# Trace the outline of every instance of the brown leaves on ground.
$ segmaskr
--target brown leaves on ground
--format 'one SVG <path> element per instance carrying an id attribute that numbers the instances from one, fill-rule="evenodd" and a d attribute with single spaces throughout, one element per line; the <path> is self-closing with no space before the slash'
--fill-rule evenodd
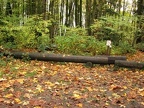
<path id="1" fill-rule="evenodd" d="M 137 51 L 135 54 L 129 54 L 125 55 L 127 56 L 129 60 L 140 62 L 144 62 L 144 52 Z"/>
<path id="2" fill-rule="evenodd" d="M 73 63 L 59 63 L 49 62 L 31 61 L 23 62 L 20 60 L 13 59 L 0 67 L 0 108 L 15 108 L 19 107 L 24 108 L 144 108 L 144 70 L 134 70 L 123 68 L 121 68 L 115 71 L 109 71 L 114 66 L 107 66 L 109 65 L 103 66 L 97 65 L 92 68 L 86 68 L 83 64 Z M 144 53 L 138 52 L 139 59 L 136 55 L 130 55 L 129 61 L 133 58 L 136 60 L 143 60 Z"/>

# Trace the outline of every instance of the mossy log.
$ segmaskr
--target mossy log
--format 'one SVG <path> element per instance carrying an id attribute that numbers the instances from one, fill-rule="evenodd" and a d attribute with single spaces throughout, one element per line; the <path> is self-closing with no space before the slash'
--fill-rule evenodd
<path id="1" fill-rule="evenodd" d="M 131 68 L 144 69 L 144 63 L 141 63 L 133 61 L 127 61 L 119 60 L 115 60 L 115 66 L 122 67 Z"/>
<path id="2" fill-rule="evenodd" d="M 19 52 L 15 51 L 17 52 L 12 51 L 11 53 L 10 51 L 10 55 L 14 57 L 14 58 L 23 59 L 21 58 L 26 57 L 32 60 L 47 61 L 65 62 L 71 62 L 80 63 L 84 63 L 91 62 L 93 64 L 114 64 L 115 62 L 115 60 L 123 60 L 125 61 L 127 59 L 126 56 L 92 56 L 94 57 L 88 56 L 82 56 L 70 55 L 54 54 L 45 53 L 39 52 L 28 52 L 30 53 L 23 52 Z M 5 53 L 4 55 L 6 56 L 9 55 Z"/>

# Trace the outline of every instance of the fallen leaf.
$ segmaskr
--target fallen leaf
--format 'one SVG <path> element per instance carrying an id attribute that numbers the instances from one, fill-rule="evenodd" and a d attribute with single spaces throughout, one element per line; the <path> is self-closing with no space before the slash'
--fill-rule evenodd
<path id="1" fill-rule="evenodd" d="M 21 104 L 25 106 L 29 104 L 29 101 L 25 101 Z"/>
<path id="2" fill-rule="evenodd" d="M 51 83 L 53 82 L 48 81 L 46 82 L 45 83 L 45 84 L 51 87 L 55 85 L 56 84 Z"/>
<path id="3" fill-rule="evenodd" d="M 33 96 L 31 94 L 27 93 L 25 93 L 24 96 L 25 98 L 29 98 L 29 99 Z"/>
<path id="4" fill-rule="evenodd" d="M 17 104 L 20 104 L 21 102 L 22 101 L 18 98 L 16 98 L 14 99 Z"/>
<path id="5" fill-rule="evenodd" d="M 128 98 L 131 99 L 135 99 L 137 95 L 138 94 L 134 91 L 130 91 L 127 95 Z"/>
<path id="6" fill-rule="evenodd" d="M 144 89 L 139 89 L 139 94 L 142 96 L 144 96 Z"/>
<path id="7" fill-rule="evenodd" d="M 86 87 L 87 90 L 88 88 L 88 91 L 92 92 L 94 90 L 90 87 Z"/>
<path id="8" fill-rule="evenodd" d="M 38 106 L 33 107 L 36 108 L 43 108 L 39 106 Z"/>
<path id="9" fill-rule="evenodd" d="M 44 91 L 44 90 L 41 85 L 37 85 L 36 89 L 38 93 L 39 92 L 40 93 Z"/>
<path id="10" fill-rule="evenodd" d="M 141 102 L 142 105 L 144 105 L 144 102 Z"/>
<path id="11" fill-rule="evenodd" d="M 114 93 L 111 95 L 115 98 L 119 98 L 121 96 L 116 93 Z"/>
<path id="12" fill-rule="evenodd" d="M 7 94 L 3 97 L 8 98 L 12 98 L 13 96 L 13 94 Z"/>
<path id="13" fill-rule="evenodd" d="M 83 104 L 81 103 L 77 104 L 76 105 L 81 108 L 83 107 Z"/>
<path id="14" fill-rule="evenodd" d="M 8 79 L 2 78 L 0 78 L 0 82 L 5 81 Z"/>
<path id="15" fill-rule="evenodd" d="M 5 99 L 4 98 L 0 98 L 0 102 L 3 102 Z"/>
<path id="16" fill-rule="evenodd" d="M 118 85 L 111 85 L 110 88 L 111 91 L 114 90 L 122 89 L 122 87 Z"/>
<path id="17" fill-rule="evenodd" d="M 32 99 L 29 101 L 29 105 L 30 104 L 34 106 L 40 106 L 45 104 L 46 102 L 46 101 L 38 99 Z"/>
<path id="18" fill-rule="evenodd" d="M 83 97 L 78 94 L 73 94 L 73 98 L 76 99 L 81 99 Z"/>
<path id="19" fill-rule="evenodd" d="M 12 103 L 11 100 L 4 100 L 4 103 L 8 104 Z"/>
<path id="20" fill-rule="evenodd" d="M 25 83 L 24 82 L 24 79 L 17 79 L 15 80 L 21 84 Z"/>
<path id="21" fill-rule="evenodd" d="M 140 92 L 140 95 L 143 96 L 144 96 L 144 91 Z"/>
<path id="22" fill-rule="evenodd" d="M 20 98 L 21 94 L 21 92 L 20 91 L 16 91 L 14 94 L 15 97 Z"/>
<path id="23" fill-rule="evenodd" d="M 38 81 L 37 77 L 36 79 L 35 77 L 33 80 L 34 83 L 37 83 Z"/>

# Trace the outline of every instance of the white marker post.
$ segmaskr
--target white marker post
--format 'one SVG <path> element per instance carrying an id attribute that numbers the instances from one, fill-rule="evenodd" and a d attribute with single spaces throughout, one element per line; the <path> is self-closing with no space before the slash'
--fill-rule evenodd
<path id="1" fill-rule="evenodd" d="M 111 51 L 111 46 L 112 48 L 111 44 L 111 40 L 107 40 L 106 44 L 107 48 L 107 53 L 106 51 L 107 55 L 110 55 Z"/>

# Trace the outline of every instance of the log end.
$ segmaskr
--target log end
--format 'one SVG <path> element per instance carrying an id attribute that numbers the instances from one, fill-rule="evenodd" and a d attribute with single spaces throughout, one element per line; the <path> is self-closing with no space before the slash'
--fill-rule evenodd
<path id="1" fill-rule="evenodd" d="M 132 68 L 144 69 L 144 63 L 141 63 L 133 61 L 126 61 L 120 60 L 116 60 L 115 62 L 115 66 L 121 67 Z"/>

